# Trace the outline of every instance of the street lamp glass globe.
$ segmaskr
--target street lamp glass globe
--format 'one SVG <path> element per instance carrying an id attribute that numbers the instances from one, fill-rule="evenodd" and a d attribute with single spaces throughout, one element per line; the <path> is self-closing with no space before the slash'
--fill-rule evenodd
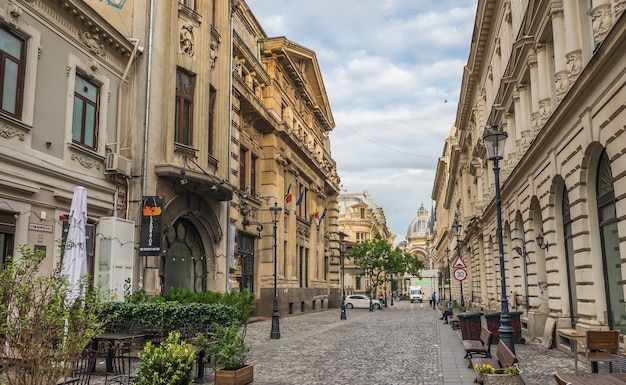
<path id="1" fill-rule="evenodd" d="M 483 137 L 487 152 L 489 160 L 503 159 L 505 143 L 508 136 L 507 132 L 499 131 L 497 129 L 498 125 L 493 125 L 491 131 L 485 133 Z"/>

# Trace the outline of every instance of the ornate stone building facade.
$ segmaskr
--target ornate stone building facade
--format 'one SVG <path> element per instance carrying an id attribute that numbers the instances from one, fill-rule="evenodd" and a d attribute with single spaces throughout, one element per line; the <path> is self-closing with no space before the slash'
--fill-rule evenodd
<path id="1" fill-rule="evenodd" d="M 442 259 L 445 248 L 456 248 L 456 238 L 449 233 L 455 219 L 462 225 L 460 249 L 469 265 L 469 288 L 465 287 L 466 302 L 481 310 L 499 310 L 501 294 L 493 164 L 487 157 L 482 140 L 483 133 L 494 126 L 508 134 L 504 158 L 500 163 L 504 260 L 507 288 L 513 309 L 521 311 L 524 331 L 531 337 L 542 336 L 548 320 L 554 320 L 557 328 L 595 329 L 602 328 L 626 331 L 623 282 L 626 269 L 622 259 L 625 208 L 619 199 L 626 194 L 624 143 L 626 64 L 623 53 L 626 49 L 626 20 L 623 14 L 625 2 L 621 0 L 577 1 L 482 1 L 478 2 L 474 34 L 469 58 L 463 78 L 460 102 L 454 128 L 438 165 L 433 197 L 437 202 L 438 215 L 435 236 L 435 255 Z M 566 344 L 566 340 L 557 337 L 557 345 Z"/>
<path id="2" fill-rule="evenodd" d="M 232 62 L 233 82 L 231 139 L 229 144 L 231 160 L 230 178 L 235 188 L 229 218 L 236 235 L 234 266 L 231 276 L 232 286 L 250 288 L 258 297 L 256 313 L 269 316 L 272 312 L 274 269 L 275 262 L 279 313 L 283 316 L 324 309 L 338 298 L 339 245 L 337 235 L 337 198 L 339 187 L 335 163 L 330 154 L 329 134 L 335 125 L 317 59 L 314 52 L 283 37 L 273 38 L 266 36 L 245 2 L 241 1 L 235 9 L 234 17 Z M 276 226 L 276 261 L 273 260 L 273 235 Z M 273 222 L 272 207 L 280 208 L 277 222 Z"/>
<path id="3" fill-rule="evenodd" d="M 276 246 L 281 316 L 328 307 L 329 295 L 338 296 L 339 272 L 337 226 L 339 180 L 327 135 L 335 127 L 315 53 L 285 38 L 268 38 L 244 1 L 219 0 L 139 1 L 0 1 L 0 25 L 4 39 L 10 44 L 0 52 L 14 71 L 3 72 L 1 81 L 15 93 L 0 100 L 0 243 L 3 259 L 15 253 L 20 243 L 50 251 L 47 267 L 53 265 L 54 240 L 63 237 L 63 219 L 76 185 L 83 185 L 88 191 L 89 272 L 108 289 L 116 291 L 119 299 L 140 287 L 150 296 L 175 288 L 220 291 L 247 288 L 256 293 L 258 314 L 270 315 L 273 295 L 273 223 L 270 206 L 280 206 Z"/>
<path id="4" fill-rule="evenodd" d="M 371 240 L 378 234 L 392 245 L 395 241 L 395 237 L 387 225 L 386 218 L 383 209 L 376 204 L 373 198 L 367 190 L 362 193 L 343 193 L 339 195 L 338 229 L 345 234 L 344 240 L 349 245 L 367 240 Z M 357 268 L 350 260 L 345 260 L 344 270 L 344 285 L 347 294 L 356 293 L 367 294 L 370 284 L 366 277 L 357 278 L 357 275 L 363 271 Z"/>

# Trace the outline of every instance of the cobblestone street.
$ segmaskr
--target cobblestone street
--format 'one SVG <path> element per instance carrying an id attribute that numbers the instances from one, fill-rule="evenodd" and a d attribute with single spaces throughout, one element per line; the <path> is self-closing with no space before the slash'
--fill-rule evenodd
<path id="1" fill-rule="evenodd" d="M 460 333 L 441 321 L 439 311 L 430 309 L 427 303 L 423 304 L 397 300 L 394 305 L 382 310 L 370 312 L 366 309 L 347 309 L 347 320 L 340 320 L 340 309 L 332 309 L 321 312 L 284 318 L 280 320 L 281 339 L 270 340 L 271 319 L 256 320 L 248 324 L 246 340 L 253 350 L 249 361 L 254 364 L 254 385 L 355 385 L 365 383 L 383 385 L 474 385 L 474 373 L 464 356 Z M 528 341 L 516 346 L 516 353 L 528 380 L 527 385 L 553 385 L 552 372 L 574 372 L 573 355 L 567 355 L 556 349 L 546 349 L 536 342 Z M 213 369 L 206 364 L 205 375 L 201 382 L 212 385 Z M 105 381 L 103 376 L 92 376 L 91 384 L 102 385 Z M 579 362 L 580 370 L 589 371 L 588 367 Z M 137 360 L 133 360 L 133 366 L 136 371 Z"/>

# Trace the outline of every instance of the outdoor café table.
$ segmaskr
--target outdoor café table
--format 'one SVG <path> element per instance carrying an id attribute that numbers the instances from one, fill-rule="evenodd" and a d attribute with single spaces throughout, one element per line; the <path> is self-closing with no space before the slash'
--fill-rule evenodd
<path id="1" fill-rule="evenodd" d="M 572 385 L 626 385 L 626 373 L 586 373 L 580 372 L 578 373 L 558 373 L 559 376 Z"/>
<path id="2" fill-rule="evenodd" d="M 114 333 L 109 332 L 103 333 L 94 337 L 92 341 L 92 348 L 97 352 L 100 341 L 104 341 L 108 343 L 105 345 L 106 353 L 106 372 L 113 372 L 113 367 L 114 351 L 115 343 L 120 341 L 124 342 L 133 341 L 136 339 L 142 338 L 146 335 L 144 334 Z M 94 372 L 95 370 L 95 364 L 94 366 Z"/>
<path id="3" fill-rule="evenodd" d="M 578 374 L 578 355 L 577 351 L 578 343 L 578 339 L 582 339 L 586 338 L 586 332 L 577 331 L 573 329 L 566 329 L 564 330 L 560 330 L 559 333 L 564 336 L 573 341 L 573 350 L 574 356 L 575 370 Z"/>

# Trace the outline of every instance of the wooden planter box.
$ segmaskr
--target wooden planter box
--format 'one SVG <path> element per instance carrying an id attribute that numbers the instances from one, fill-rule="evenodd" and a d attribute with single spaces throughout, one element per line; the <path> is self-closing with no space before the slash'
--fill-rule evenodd
<path id="1" fill-rule="evenodd" d="M 519 374 L 515 375 L 505 374 L 482 374 L 483 385 L 524 385 L 524 382 Z"/>
<path id="2" fill-rule="evenodd" d="M 217 369 L 215 372 L 215 379 L 214 381 L 215 385 L 245 385 L 251 383 L 253 380 L 253 365 L 251 364 L 237 370 L 233 370 Z"/>

